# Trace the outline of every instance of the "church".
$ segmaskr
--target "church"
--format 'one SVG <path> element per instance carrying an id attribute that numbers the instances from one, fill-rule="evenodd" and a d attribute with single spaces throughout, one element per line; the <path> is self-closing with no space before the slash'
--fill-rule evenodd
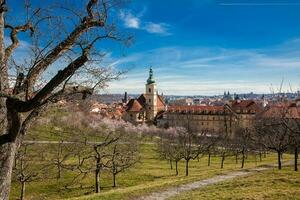
<path id="1" fill-rule="evenodd" d="M 150 67 L 149 73 L 149 77 L 147 80 L 145 87 L 145 93 L 140 95 L 137 99 L 132 99 L 126 104 L 123 119 L 132 123 L 137 124 L 145 123 L 157 125 L 159 127 L 185 127 L 190 131 L 200 133 L 204 131 L 217 133 L 226 132 L 233 137 L 238 128 L 244 128 L 252 126 L 253 121 L 257 113 L 261 112 L 262 108 L 258 103 L 253 100 L 231 100 L 221 106 L 206 106 L 200 105 L 192 106 L 174 106 L 166 105 L 161 95 L 158 95 L 156 83 L 153 76 L 153 71 Z"/>
<path id="2" fill-rule="evenodd" d="M 146 83 L 145 88 L 145 93 L 140 95 L 137 99 L 130 99 L 128 103 L 127 103 L 125 107 L 126 111 L 123 116 L 123 119 L 127 121 L 131 122 L 135 124 L 144 123 L 154 123 L 156 120 L 157 116 L 165 110 L 165 104 L 162 96 L 158 94 L 157 90 L 157 86 L 153 76 L 153 71 L 151 67 L 149 71 L 149 76 Z"/>

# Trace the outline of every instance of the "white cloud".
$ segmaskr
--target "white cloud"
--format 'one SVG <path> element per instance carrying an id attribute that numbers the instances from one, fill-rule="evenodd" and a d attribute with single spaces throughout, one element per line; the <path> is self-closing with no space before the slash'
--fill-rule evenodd
<path id="1" fill-rule="evenodd" d="M 170 25 L 166 23 L 155 23 L 150 21 L 144 22 L 141 20 L 142 14 L 143 12 L 138 15 L 136 15 L 132 14 L 129 10 L 121 10 L 119 16 L 120 18 L 123 22 L 125 27 L 128 28 L 138 29 L 147 31 L 149 33 L 161 35 L 165 36 L 167 35 L 171 35 L 170 31 L 169 33 Z"/>
<path id="2" fill-rule="evenodd" d="M 120 18 L 123 20 L 124 24 L 125 27 L 130 28 L 139 29 L 140 27 L 140 20 L 139 18 L 134 16 L 128 11 L 120 11 Z"/>
<path id="3" fill-rule="evenodd" d="M 169 30 L 170 25 L 169 25 L 165 23 L 157 23 L 149 22 L 145 25 L 144 29 L 150 33 L 153 33 L 165 35 L 170 35 Z"/>
<path id="4" fill-rule="evenodd" d="M 126 90 L 131 93 L 140 93 L 144 91 L 144 86 L 148 73 L 148 67 L 152 64 L 154 71 L 154 75 L 157 82 L 159 90 L 166 94 L 190 94 L 201 95 L 206 94 L 210 95 L 217 94 L 222 94 L 225 90 L 238 93 L 249 92 L 270 93 L 270 84 L 280 84 L 283 77 L 285 80 L 285 85 L 283 90 L 288 91 L 290 83 L 295 91 L 300 89 L 300 84 L 299 80 L 300 74 L 300 39 L 297 46 L 293 40 L 291 44 L 287 42 L 283 44 L 261 49 L 234 49 L 218 47 L 204 47 L 200 46 L 196 47 L 172 46 L 159 48 L 133 54 L 127 57 L 127 63 L 122 61 L 122 65 L 133 64 L 138 67 L 131 70 L 126 77 L 116 84 L 112 84 L 110 90 L 116 92 L 122 92 Z"/>

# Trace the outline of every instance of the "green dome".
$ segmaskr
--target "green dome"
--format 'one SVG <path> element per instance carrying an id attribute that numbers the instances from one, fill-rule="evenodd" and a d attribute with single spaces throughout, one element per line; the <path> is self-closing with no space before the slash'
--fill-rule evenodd
<path id="1" fill-rule="evenodd" d="M 153 71 L 151 67 L 150 66 L 149 74 L 149 78 L 147 80 L 147 84 L 151 84 L 156 82 L 154 80 L 153 77 Z"/>

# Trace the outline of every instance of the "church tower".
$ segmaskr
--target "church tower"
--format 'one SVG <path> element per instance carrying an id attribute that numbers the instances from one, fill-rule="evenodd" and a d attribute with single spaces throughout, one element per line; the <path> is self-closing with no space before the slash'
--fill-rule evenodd
<path id="1" fill-rule="evenodd" d="M 157 114 L 157 87 L 153 77 L 153 71 L 151 67 L 150 66 L 149 74 L 149 78 L 147 79 L 145 95 L 146 101 L 146 114 L 147 120 L 153 120 Z"/>

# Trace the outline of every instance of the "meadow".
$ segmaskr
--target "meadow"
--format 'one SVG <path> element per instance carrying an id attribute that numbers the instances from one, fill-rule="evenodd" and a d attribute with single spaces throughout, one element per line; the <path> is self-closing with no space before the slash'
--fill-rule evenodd
<path id="1" fill-rule="evenodd" d="M 240 162 L 236 163 L 235 157 L 227 157 L 223 169 L 219 168 L 221 160 L 219 156 L 213 156 L 211 162 L 211 166 L 207 166 L 207 156 L 200 157 L 199 160 L 193 160 L 190 164 L 190 174 L 187 178 L 184 174 L 184 161 L 179 162 L 179 175 L 175 177 L 175 170 L 170 168 L 170 163 L 165 160 L 160 159 L 156 149 L 156 145 L 149 143 L 150 139 L 146 139 L 148 143 L 141 145 L 140 160 L 136 165 L 117 176 L 117 187 L 112 187 L 112 176 L 105 170 L 101 175 L 101 190 L 99 194 L 94 194 L 94 175 L 92 172 L 75 184 L 70 185 L 76 173 L 72 171 L 64 169 L 62 171 L 62 177 L 59 179 L 55 178 L 56 170 L 53 166 L 48 169 L 45 177 L 26 184 L 26 199 L 72 199 L 76 197 L 79 199 L 130 199 L 148 194 L 154 191 L 162 190 L 169 187 L 204 179 L 225 173 L 234 170 L 240 170 Z M 251 168 L 267 164 L 276 163 L 276 156 L 273 154 L 268 154 L 260 163 L 258 156 L 249 155 L 244 168 Z M 46 154 L 45 163 L 51 157 L 49 149 L 54 148 L 56 144 L 35 144 L 31 146 L 34 157 L 39 155 L 43 150 Z M 20 185 L 15 179 L 12 184 L 11 199 L 18 199 L 20 191 Z M 39 163 L 32 163 L 32 168 L 38 168 Z M 285 154 L 284 159 L 287 160 L 291 157 Z M 74 162 L 71 158 L 69 162 Z"/>

